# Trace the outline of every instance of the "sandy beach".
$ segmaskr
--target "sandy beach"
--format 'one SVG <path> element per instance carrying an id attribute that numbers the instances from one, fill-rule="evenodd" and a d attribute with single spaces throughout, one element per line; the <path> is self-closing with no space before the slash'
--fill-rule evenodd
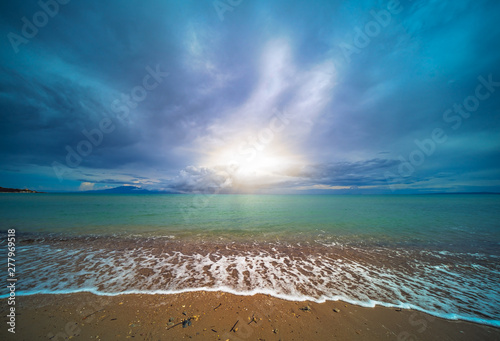
<path id="1" fill-rule="evenodd" d="M 363 0 L 253 1 L 249 0 L 185 1 L 126 1 L 14 0 L 0 2 L 1 61 L 0 94 L 0 275 L 0 341 L 215 340 L 219 341 L 428 340 L 500 340 L 500 5 L 500 1 Z"/>
<path id="2" fill-rule="evenodd" d="M 287 301 L 265 295 L 241 296 L 220 292 L 209 292 L 200 291 L 169 295 L 147 295 L 131 294 L 115 296 L 99 296 L 88 293 L 81 293 L 62 295 L 33 295 L 16 297 L 16 334 L 7 332 L 6 299 L 2 300 L 3 326 L 0 335 L 2 340 L 118 340 L 123 339 L 146 340 L 178 340 L 182 339 L 205 340 L 422 340 L 500 340 L 500 329 L 483 325 L 461 321 L 454 321 L 438 318 L 416 311 L 381 307 L 365 308 L 338 301 L 321 303 Z"/>

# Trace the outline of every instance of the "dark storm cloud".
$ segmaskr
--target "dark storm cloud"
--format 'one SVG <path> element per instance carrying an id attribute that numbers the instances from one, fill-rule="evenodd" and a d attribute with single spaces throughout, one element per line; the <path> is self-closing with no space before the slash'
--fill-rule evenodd
<path id="1" fill-rule="evenodd" d="M 377 186 L 387 188 L 387 172 L 393 173 L 392 183 L 425 188 L 499 188 L 499 162 L 500 88 L 496 88 L 455 130 L 454 103 L 463 104 L 480 83 L 478 77 L 500 81 L 500 29 L 496 23 L 500 4 L 494 1 L 402 1 L 396 1 L 260 1 L 244 2 L 223 14 L 223 21 L 210 1 L 130 1 L 84 2 L 72 1 L 58 7 L 58 12 L 30 39 L 14 48 L 9 40 L 10 32 L 22 36 L 23 16 L 33 23 L 33 15 L 42 10 L 37 1 L 22 2 L 10 1 L 1 3 L 0 132 L 0 165 L 5 179 L 15 178 L 5 169 L 19 169 L 26 174 L 39 174 L 51 179 L 47 188 L 72 189 L 75 182 L 110 183 L 135 183 L 185 192 L 200 191 L 217 183 L 226 190 L 234 184 L 217 167 L 204 165 L 200 158 L 210 153 L 228 138 L 249 127 L 259 130 L 268 126 L 270 109 L 276 107 L 295 111 L 292 122 L 279 137 L 282 144 L 303 157 L 300 171 L 278 171 L 271 187 L 344 186 Z M 90 140 L 82 131 L 94 132 L 106 118 L 113 126 L 81 161 L 68 165 L 68 147 L 77 152 L 78 143 Z M 417 165 L 412 165 L 410 158 L 419 147 L 415 142 L 429 140 L 437 127 L 448 137 Z M 161 70 L 161 81 L 137 101 L 150 70 Z M 52 168 L 54 162 L 64 166 L 64 181 L 60 182 Z M 403 162 L 410 162 L 414 171 L 401 174 Z M 128 116 L 120 120 L 125 104 Z M 447 122 L 442 113 L 451 109 Z M 281 53 L 283 58 L 277 61 L 272 58 Z"/>
<path id="2" fill-rule="evenodd" d="M 325 164 L 311 165 L 306 167 L 299 176 L 304 178 L 311 184 L 316 185 L 339 186 L 366 186 L 386 184 L 386 179 L 384 173 L 386 170 L 390 169 L 399 163 L 395 160 L 379 159 L 372 159 L 358 162 L 344 162 Z"/>

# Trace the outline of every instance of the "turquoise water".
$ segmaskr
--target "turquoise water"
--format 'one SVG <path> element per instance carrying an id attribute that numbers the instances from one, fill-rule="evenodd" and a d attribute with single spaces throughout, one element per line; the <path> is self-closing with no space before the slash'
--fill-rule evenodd
<path id="1" fill-rule="evenodd" d="M 322 301 L 339 299 L 365 306 L 382 305 L 414 308 L 447 318 L 457 318 L 500 326 L 500 195 L 398 195 L 376 196 L 254 195 L 180 195 L 2 194 L 0 198 L 0 217 L 2 221 L 2 252 L 5 252 L 6 230 L 15 228 L 18 239 L 18 272 L 22 271 L 24 280 L 18 284 L 19 294 L 32 294 L 41 292 L 60 293 L 85 290 L 101 294 L 118 294 L 128 292 L 168 293 L 186 290 L 222 290 L 242 294 L 262 292 L 289 299 Z M 57 276 L 43 275 L 49 272 Z"/>
<path id="2" fill-rule="evenodd" d="M 6 228 L 17 228 L 24 232 L 35 232 L 71 234 L 136 235 L 151 236 L 171 233 L 176 234 L 202 233 L 208 235 L 223 235 L 236 238 L 242 235 L 261 239 L 262 235 L 286 238 L 292 233 L 299 233 L 311 236 L 325 236 L 329 238 L 343 238 L 347 241 L 362 241 L 403 243 L 408 242 L 437 244 L 448 247 L 455 245 L 466 248 L 472 242 L 483 247 L 492 248 L 492 252 L 498 251 L 498 242 L 500 238 L 500 195 L 437 195 L 381 196 L 247 195 L 226 195 L 208 196 L 186 195 L 117 195 L 62 194 L 12 195 L 0 195 L 0 215 Z"/>

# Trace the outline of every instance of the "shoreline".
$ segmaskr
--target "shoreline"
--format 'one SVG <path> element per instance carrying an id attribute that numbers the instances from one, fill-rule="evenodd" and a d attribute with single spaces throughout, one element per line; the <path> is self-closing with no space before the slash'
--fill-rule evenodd
<path id="1" fill-rule="evenodd" d="M 312 297 L 300 297 L 284 295 L 278 295 L 274 293 L 258 290 L 239 292 L 229 288 L 188 288 L 181 290 L 170 290 L 148 291 L 143 292 L 134 290 L 116 293 L 100 292 L 96 290 L 77 290 L 69 292 L 56 292 L 16 293 L 16 297 L 43 296 L 64 296 L 84 294 L 105 298 L 109 297 L 132 296 L 165 296 L 180 295 L 196 293 L 210 294 L 214 293 L 218 294 L 248 297 L 260 296 L 271 297 L 280 301 L 299 303 L 303 302 L 319 304 L 332 303 L 346 304 L 365 309 L 378 308 L 391 309 L 397 311 L 412 311 L 431 316 L 433 318 L 437 318 L 453 322 L 459 322 L 470 323 L 500 329 L 500 321 L 494 320 L 487 320 L 478 318 L 468 318 L 451 313 L 443 314 L 429 312 L 421 308 L 408 303 L 403 303 L 399 305 L 377 301 L 370 301 L 370 303 L 361 302 L 357 302 L 343 298 L 334 299 L 322 297 L 319 300 Z M 9 298 L 9 295 L 0 295 L 0 302 Z"/>
<path id="2" fill-rule="evenodd" d="M 329 300 L 341 300 L 358 306 L 412 309 L 438 317 L 453 320 L 458 319 L 499 328 L 496 282 L 487 279 L 494 279 L 495 263 L 484 255 L 443 251 L 423 251 L 418 249 L 365 246 L 355 247 L 340 245 L 310 245 L 306 243 L 294 245 L 271 243 L 202 243 L 156 239 L 127 239 L 123 241 L 105 237 L 91 237 L 34 239 L 30 237 L 17 240 L 26 252 L 21 252 L 16 260 L 25 273 L 22 286 L 18 287 L 20 295 L 76 293 L 70 288 L 80 288 L 97 295 L 130 294 L 146 294 L 167 295 L 200 290 L 212 291 L 217 290 L 238 295 L 269 294 L 277 298 L 293 301 L 309 300 L 319 303 Z M 460 283 L 454 280 L 462 274 Z M 474 266 L 484 270 L 479 273 Z M 489 293 L 492 299 L 484 299 Z"/>
<path id="3" fill-rule="evenodd" d="M 16 297 L 16 335 L 7 331 L 7 313 L 3 314 L 3 326 L 0 332 L 1 340 L 57 340 L 80 339 L 109 340 L 113 339 L 166 340 L 188 339 L 203 340 L 302 340 L 306 339 L 409 340 L 465 340 L 476 339 L 491 340 L 500 339 L 500 328 L 472 322 L 440 318 L 416 310 L 391 308 L 379 306 L 373 308 L 363 307 L 340 301 L 327 301 L 323 303 L 290 301 L 263 294 L 246 296 L 217 291 L 193 291 L 175 294 L 122 294 L 114 296 L 97 295 L 86 292 L 67 294 L 36 294 Z M 7 298 L 1 300 L 2 312 L 8 312 Z"/>

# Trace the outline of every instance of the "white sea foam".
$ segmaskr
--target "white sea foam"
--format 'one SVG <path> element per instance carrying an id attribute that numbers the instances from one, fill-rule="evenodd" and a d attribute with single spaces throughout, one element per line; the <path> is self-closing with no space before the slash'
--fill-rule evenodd
<path id="1" fill-rule="evenodd" d="M 240 249 L 236 246 L 228 246 L 218 249 L 195 249 L 188 252 L 182 248 L 123 247 L 111 250 L 105 247 L 90 248 L 75 243 L 67 247 L 47 243 L 40 245 L 27 245 L 20 248 L 18 264 L 23 280 L 19 285 L 17 294 L 90 292 L 101 295 L 116 295 L 130 293 L 171 294 L 192 291 L 221 291 L 241 295 L 267 294 L 287 300 L 323 302 L 327 300 L 339 300 L 367 307 L 378 305 L 414 309 L 449 319 L 459 319 L 500 326 L 499 306 L 500 296 L 498 292 L 499 268 L 485 262 L 482 255 L 459 255 L 440 252 L 427 254 L 405 250 L 351 248 L 344 252 L 345 247 L 333 250 L 333 245 L 316 252 L 312 249 L 275 246 L 264 248 L 256 244 L 252 248 Z"/>

